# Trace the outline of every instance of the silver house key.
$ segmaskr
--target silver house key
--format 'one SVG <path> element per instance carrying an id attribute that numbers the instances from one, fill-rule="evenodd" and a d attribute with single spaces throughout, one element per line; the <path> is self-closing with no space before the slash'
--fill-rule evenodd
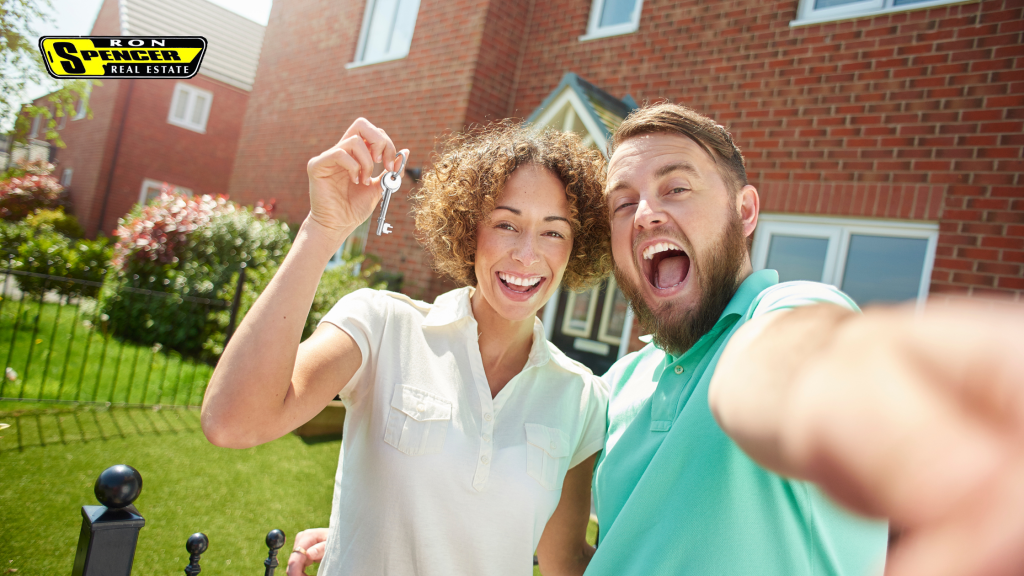
<path id="1" fill-rule="evenodd" d="M 396 154 L 396 161 L 400 156 L 402 159 L 401 165 L 396 171 L 386 172 L 381 176 L 382 197 L 381 208 L 377 226 L 377 235 L 390 234 L 392 230 L 392 226 L 385 221 L 387 211 L 391 195 L 400 188 L 402 181 L 401 175 L 404 170 L 407 159 L 407 154 L 403 151 Z"/>

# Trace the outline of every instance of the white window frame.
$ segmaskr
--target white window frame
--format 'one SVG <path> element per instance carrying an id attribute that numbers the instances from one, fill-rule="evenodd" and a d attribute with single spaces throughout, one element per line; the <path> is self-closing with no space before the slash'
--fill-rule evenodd
<path id="1" fill-rule="evenodd" d="M 90 82 L 86 85 L 86 89 L 84 93 L 79 99 L 77 103 L 75 113 L 71 120 L 75 121 L 87 118 L 87 105 L 91 95 L 92 83 Z"/>
<path id="2" fill-rule="evenodd" d="M 617 284 L 613 275 L 609 278 L 605 292 L 605 299 L 603 303 L 602 315 L 598 331 L 598 340 L 618 347 L 621 344 L 622 338 L 611 335 L 608 331 L 610 324 L 612 311 L 612 307 L 617 289 Z M 627 301 L 627 312 L 623 320 L 622 334 L 626 334 L 626 329 L 625 322 L 631 320 L 629 313 L 628 300 Z"/>
<path id="3" fill-rule="evenodd" d="M 38 137 L 42 119 L 42 114 L 37 114 L 32 120 L 31 128 L 27 138 L 34 139 L 38 139 Z"/>
<path id="4" fill-rule="evenodd" d="M 166 181 L 145 178 L 140 189 L 138 204 L 145 204 L 147 200 L 146 195 L 147 189 L 152 187 L 163 188 L 165 185 L 171 188 L 174 193 L 183 194 L 187 196 L 193 196 L 193 192 L 191 189 L 167 183 Z"/>
<path id="5" fill-rule="evenodd" d="M 212 104 L 213 95 L 211 92 L 183 82 L 178 82 L 175 86 L 167 119 L 167 123 L 199 133 L 206 133 L 206 128 Z M 190 119 L 194 114 L 194 108 L 197 96 L 204 96 L 206 100 L 200 123 L 193 123 Z M 174 113 L 182 97 L 188 98 L 183 119 L 175 118 Z"/>
<path id="6" fill-rule="evenodd" d="M 885 220 L 838 218 L 781 214 L 760 214 L 751 256 L 754 270 L 765 269 L 772 234 L 829 239 L 821 282 L 841 288 L 852 235 L 863 235 L 925 239 L 927 244 L 917 299 L 918 307 L 923 306 L 929 293 L 938 237 L 938 224 L 930 222 L 916 222 Z"/>
<path id="7" fill-rule="evenodd" d="M 592 0 L 592 5 L 588 22 L 588 26 L 586 34 L 578 38 L 580 42 L 596 39 L 628 34 L 636 32 L 639 27 L 640 17 L 642 12 L 643 0 L 637 0 L 630 21 L 625 23 L 610 26 L 600 27 L 600 20 L 606 0 Z"/>
<path id="8" fill-rule="evenodd" d="M 788 24 L 792 27 L 848 19 L 892 13 L 919 9 L 959 2 L 964 0 L 929 0 L 896 6 L 894 0 L 865 0 L 835 7 L 819 9 L 814 8 L 815 0 L 799 0 L 797 18 Z"/>
<path id="9" fill-rule="evenodd" d="M 572 326 L 572 317 L 571 312 L 575 307 L 575 303 L 578 293 L 570 291 L 567 298 L 566 306 L 561 329 L 564 334 L 586 338 L 590 338 L 596 314 L 596 307 L 599 296 L 600 285 L 596 285 L 590 291 L 591 299 L 588 305 L 586 321 L 586 328 L 582 330 L 577 329 Z"/>
<path id="10" fill-rule="evenodd" d="M 372 216 L 359 225 L 353 232 L 344 242 L 342 246 L 331 258 L 326 265 L 326 269 L 330 269 L 342 264 L 346 260 L 366 253 L 366 247 L 369 237 L 370 225 Z M 359 254 L 352 254 L 357 240 L 362 240 L 363 252 Z M 362 262 L 353 267 L 356 274 L 360 273 Z"/>
<path id="11" fill-rule="evenodd" d="M 370 65 L 385 62 L 397 60 L 407 57 L 411 48 L 411 38 L 409 48 L 401 52 L 395 52 L 383 57 L 371 60 L 365 58 L 365 50 L 373 13 L 377 0 L 367 0 L 359 36 L 356 55 L 353 61 L 345 65 L 346 69 Z M 413 35 L 415 34 L 416 22 L 418 19 L 418 15 L 420 4 L 417 0 L 416 7 L 416 14 L 413 19 Z"/>
<path id="12" fill-rule="evenodd" d="M 71 184 L 73 175 L 73 168 L 65 168 L 61 174 L 60 183 L 64 188 L 68 188 Z"/>
<path id="13" fill-rule="evenodd" d="M 59 130 L 61 130 L 65 128 L 67 124 L 68 119 L 68 115 L 66 113 L 60 117 L 59 121 L 58 119 L 57 128 Z"/>

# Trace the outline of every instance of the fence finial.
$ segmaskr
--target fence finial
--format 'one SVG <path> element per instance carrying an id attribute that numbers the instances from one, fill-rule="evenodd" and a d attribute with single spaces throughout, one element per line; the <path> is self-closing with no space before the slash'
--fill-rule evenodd
<path id="1" fill-rule="evenodd" d="M 186 543 L 186 550 L 190 553 L 189 564 L 184 570 L 186 576 L 196 576 L 202 571 L 199 563 L 201 554 L 207 550 L 209 542 L 207 536 L 202 533 L 195 533 L 189 537 Z"/>
<path id="2" fill-rule="evenodd" d="M 105 470 L 98 476 L 93 492 L 103 506 L 83 506 L 81 510 L 83 521 L 72 574 L 76 576 L 130 576 L 139 533 L 146 521 L 132 503 L 140 495 L 143 480 L 137 470 L 128 465 L 116 465 Z"/>
<path id="3" fill-rule="evenodd" d="M 268 557 L 265 561 L 265 576 L 273 576 L 276 568 L 279 564 L 277 557 L 278 550 L 282 548 L 286 541 L 286 536 L 282 530 L 274 529 L 269 532 L 266 537 L 266 543 L 269 549 Z"/>

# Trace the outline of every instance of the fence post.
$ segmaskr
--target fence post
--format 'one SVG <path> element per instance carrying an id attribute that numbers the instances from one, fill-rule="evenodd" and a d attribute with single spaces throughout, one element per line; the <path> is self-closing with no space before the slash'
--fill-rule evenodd
<path id="1" fill-rule="evenodd" d="M 140 495 L 143 480 L 137 470 L 128 465 L 115 465 L 103 471 L 97 479 L 94 491 L 102 506 L 82 506 L 83 521 L 72 576 L 130 576 L 139 533 L 146 521 L 131 503 Z"/>
<path id="2" fill-rule="evenodd" d="M 229 342 L 233 334 L 236 324 L 237 314 L 239 309 L 246 276 L 246 264 L 244 261 L 240 266 L 239 276 L 230 312 L 229 322 L 226 334 L 225 345 Z"/>

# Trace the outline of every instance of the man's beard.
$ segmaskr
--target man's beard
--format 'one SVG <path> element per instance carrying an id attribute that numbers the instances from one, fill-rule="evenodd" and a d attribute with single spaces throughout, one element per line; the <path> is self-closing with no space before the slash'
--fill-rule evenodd
<path id="1" fill-rule="evenodd" d="M 698 340 L 712 329 L 738 288 L 738 275 L 743 263 L 746 250 L 746 243 L 741 219 L 733 213 L 721 239 L 694 261 L 699 263 L 698 301 L 690 309 L 680 309 L 677 303 L 669 301 L 662 304 L 659 310 L 653 310 L 649 307 L 640 290 L 616 263 L 614 273 L 619 287 L 629 301 L 642 328 L 653 335 L 655 345 L 675 356 L 681 355 L 692 347 Z M 694 268 L 691 263 L 690 275 Z"/>

